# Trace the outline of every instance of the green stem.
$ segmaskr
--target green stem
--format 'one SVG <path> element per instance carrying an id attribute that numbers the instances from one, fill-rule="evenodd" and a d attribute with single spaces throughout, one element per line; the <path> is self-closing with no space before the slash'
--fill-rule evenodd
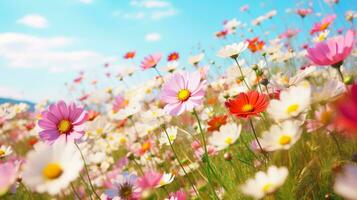
<path id="1" fill-rule="evenodd" d="M 75 141 L 74 143 L 78 149 L 80 153 L 82 160 L 83 160 L 85 169 L 89 183 L 91 188 L 93 192 L 97 198 L 98 199 L 100 200 L 101 199 L 99 195 L 97 194 L 93 185 L 90 178 L 89 173 L 88 167 L 86 163 L 85 159 L 82 152 L 79 147 L 77 143 Z"/>
<path id="2" fill-rule="evenodd" d="M 216 199 L 219 199 L 217 194 L 212 183 L 211 177 L 210 176 L 210 172 L 212 169 L 210 165 L 210 160 L 208 154 L 206 142 L 202 127 L 200 121 L 199 117 L 195 109 L 194 108 L 193 113 L 198 123 L 199 128 L 202 139 L 202 141 L 204 148 L 204 154 L 203 158 L 206 163 L 207 168 L 206 169 L 208 170 L 206 170 L 208 182 L 211 188 Z"/>
<path id="3" fill-rule="evenodd" d="M 251 128 L 253 132 L 255 138 L 261 151 L 264 156 L 268 159 L 264 152 L 264 151 L 258 139 L 254 126 L 251 117 L 249 120 Z"/>
<path id="4" fill-rule="evenodd" d="M 236 57 L 234 59 L 238 67 L 241 74 L 242 80 L 243 78 L 243 81 L 248 89 L 249 91 L 250 89 L 250 88 L 245 79 L 245 77 L 242 71 L 241 66 L 240 66 L 238 61 Z"/>
<path id="5" fill-rule="evenodd" d="M 193 182 L 190 177 L 187 173 L 179 158 L 178 157 L 178 156 L 173 146 L 169 136 L 165 127 L 164 125 L 163 127 L 162 127 L 166 135 L 169 142 L 169 144 L 179 164 L 187 178 L 191 185 L 192 189 L 193 189 L 197 196 L 198 197 L 199 197 L 199 193 L 198 192 L 194 186 Z"/>
<path id="6" fill-rule="evenodd" d="M 79 200 L 81 200 L 80 196 L 76 191 L 74 186 L 73 183 L 70 183 L 71 187 L 73 191 L 73 192 L 78 199 Z"/>

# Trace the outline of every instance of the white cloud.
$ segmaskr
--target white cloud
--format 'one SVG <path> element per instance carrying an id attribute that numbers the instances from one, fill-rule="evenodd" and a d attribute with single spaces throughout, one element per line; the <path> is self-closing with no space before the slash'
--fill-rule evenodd
<path id="1" fill-rule="evenodd" d="M 173 16 L 177 14 L 177 10 L 176 10 L 172 8 L 171 8 L 167 10 L 165 10 L 155 11 L 151 13 L 151 19 L 157 20 L 163 18 Z"/>
<path id="2" fill-rule="evenodd" d="M 45 38 L 37 37 L 20 33 L 0 33 L 0 59 L 4 59 L 9 67 L 26 68 L 46 68 L 54 72 L 73 70 L 85 69 L 96 66 L 100 66 L 105 62 L 109 62 L 115 60 L 113 57 L 108 57 L 92 51 L 86 50 L 71 51 L 61 49 L 63 48 L 68 48 L 73 43 L 72 39 L 64 37 L 59 37 Z"/>
<path id="3" fill-rule="evenodd" d="M 171 5 L 171 3 L 166 1 L 160 0 L 133 0 L 129 3 L 133 6 L 149 8 L 159 8 L 170 7 Z"/>
<path id="4" fill-rule="evenodd" d="M 5 86 L 0 86 L 0 97 L 6 98 L 19 99 L 24 99 L 24 96 L 23 92 L 18 91 L 13 88 L 12 88 Z"/>
<path id="5" fill-rule="evenodd" d="M 93 0 L 80 0 L 78 1 L 84 4 L 89 4 L 93 3 Z"/>
<path id="6" fill-rule="evenodd" d="M 155 42 L 160 40 L 161 39 L 161 35 L 158 33 L 150 33 L 145 36 L 145 40 L 149 42 Z"/>
<path id="7" fill-rule="evenodd" d="M 40 15 L 36 14 L 29 14 L 17 20 L 17 23 L 20 24 L 34 28 L 44 28 L 48 26 L 48 22 L 46 18 Z"/>

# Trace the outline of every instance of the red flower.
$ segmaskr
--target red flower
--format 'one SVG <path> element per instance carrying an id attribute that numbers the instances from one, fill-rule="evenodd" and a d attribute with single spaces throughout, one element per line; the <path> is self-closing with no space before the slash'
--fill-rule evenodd
<path id="1" fill-rule="evenodd" d="M 212 118 L 212 119 L 207 122 L 207 123 L 209 127 L 208 126 L 208 131 L 214 131 L 219 130 L 219 129 L 222 125 L 226 124 L 227 120 L 227 115 L 222 115 L 224 116 L 216 116 Z"/>
<path id="2" fill-rule="evenodd" d="M 167 61 L 171 62 L 169 61 L 175 61 L 179 59 L 179 54 L 177 52 L 173 52 L 169 54 L 167 60 Z"/>
<path id="3" fill-rule="evenodd" d="M 228 31 L 227 30 L 223 30 L 221 31 L 220 31 L 216 33 L 215 34 L 216 37 L 219 38 L 224 38 L 222 39 L 226 38 L 227 34 L 228 36 Z"/>
<path id="4" fill-rule="evenodd" d="M 256 91 L 250 91 L 246 93 L 242 93 L 238 94 L 234 99 L 227 100 L 225 104 L 227 108 L 228 108 L 230 113 L 238 117 L 248 118 L 252 116 L 255 116 L 264 111 L 265 111 L 268 105 L 268 99 L 266 95 L 265 94 L 261 94 Z"/>
<path id="5" fill-rule="evenodd" d="M 350 93 L 346 94 L 337 104 L 337 118 L 335 122 L 336 122 L 338 127 L 340 127 L 344 130 L 346 130 L 349 134 L 353 134 L 356 138 L 357 136 L 357 84 L 355 84 L 351 86 L 351 88 Z"/>
<path id="6" fill-rule="evenodd" d="M 124 59 L 133 59 L 135 57 L 136 53 L 135 51 L 131 51 L 127 52 L 124 56 L 123 55 Z"/>
<path id="7" fill-rule="evenodd" d="M 251 52 L 255 53 L 255 52 L 260 50 L 263 49 L 263 48 L 265 44 L 265 42 L 264 41 L 260 41 L 258 37 L 253 38 L 252 40 L 248 39 L 247 40 L 249 44 L 248 43 L 248 47 L 251 51 Z"/>

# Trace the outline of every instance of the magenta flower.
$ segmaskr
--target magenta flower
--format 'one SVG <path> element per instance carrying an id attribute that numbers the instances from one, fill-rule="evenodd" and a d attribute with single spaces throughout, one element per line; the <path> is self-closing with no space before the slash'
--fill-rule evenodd
<path id="1" fill-rule="evenodd" d="M 162 54 L 160 53 L 155 53 L 157 54 L 153 54 L 146 57 L 144 59 L 141 63 L 141 68 L 144 70 L 156 67 L 156 66 L 161 59 L 162 58 Z"/>
<path id="2" fill-rule="evenodd" d="M 161 179 L 163 175 L 160 173 L 154 171 L 150 171 L 143 174 L 145 175 L 141 177 L 137 180 L 137 184 L 144 190 L 147 189 L 154 188 L 159 185 Z"/>
<path id="3" fill-rule="evenodd" d="M 187 198 L 186 193 L 184 191 L 180 190 L 174 193 L 170 193 L 169 197 L 164 200 L 186 200 Z"/>
<path id="4" fill-rule="evenodd" d="M 42 119 L 37 123 L 43 130 L 39 133 L 41 138 L 42 139 L 47 142 L 52 143 L 58 139 L 64 139 L 67 141 L 72 141 L 79 140 L 84 134 L 84 126 L 83 128 L 84 123 L 87 119 L 87 114 L 82 107 L 78 107 L 73 103 L 67 106 L 62 100 L 55 104 L 51 104 L 47 110 L 42 112 Z"/>
<path id="5" fill-rule="evenodd" d="M 354 40 L 354 34 L 352 30 L 348 30 L 346 36 L 344 36 L 340 35 L 335 38 L 330 39 L 327 41 L 318 43 L 315 47 L 307 49 L 308 54 L 307 56 L 314 64 L 319 65 L 330 65 L 332 66 L 337 65 L 341 65 L 343 61 L 351 52 L 353 48 Z"/>
<path id="6" fill-rule="evenodd" d="M 313 27 L 310 32 L 311 36 L 312 35 L 317 32 L 320 32 L 326 30 L 335 19 L 336 17 L 336 15 L 329 15 L 322 19 L 321 23 L 315 23 Z"/>
<path id="7" fill-rule="evenodd" d="M 195 107 L 201 104 L 203 100 L 205 93 L 204 87 L 207 81 L 201 81 L 201 77 L 199 72 L 190 73 L 188 72 L 183 72 L 181 73 L 176 73 L 172 75 L 172 76 L 163 86 L 160 97 L 161 100 L 166 103 L 164 110 L 171 115 L 177 116 L 184 112 L 185 110 L 190 111 Z"/>

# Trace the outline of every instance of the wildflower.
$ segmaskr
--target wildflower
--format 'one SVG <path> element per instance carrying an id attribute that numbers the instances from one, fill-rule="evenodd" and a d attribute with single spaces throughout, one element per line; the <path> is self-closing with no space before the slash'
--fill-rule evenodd
<path id="1" fill-rule="evenodd" d="M 225 125 L 227 121 L 227 117 L 228 117 L 227 115 L 223 115 L 221 116 L 216 116 L 211 119 L 207 122 L 208 126 L 208 131 L 215 131 L 219 130 L 219 128 L 223 125 Z"/>
<path id="2" fill-rule="evenodd" d="M 173 52 L 169 54 L 167 58 L 167 60 L 168 62 L 177 61 L 179 58 L 180 57 L 178 53 L 177 52 Z"/>
<path id="3" fill-rule="evenodd" d="M 180 190 L 174 193 L 170 193 L 169 197 L 167 198 L 164 199 L 166 200 L 186 200 L 187 198 L 186 193 L 184 191 Z"/>
<path id="4" fill-rule="evenodd" d="M 237 58 L 248 46 L 248 42 L 244 41 L 245 42 L 236 43 L 232 43 L 234 44 L 224 46 L 223 48 L 219 50 L 218 55 L 219 56 L 225 58 L 229 58 L 227 57 L 233 58 Z"/>
<path id="5" fill-rule="evenodd" d="M 357 189 L 356 191 L 357 185 L 357 166 L 353 164 L 347 164 L 347 165 L 343 167 L 342 171 L 338 174 L 335 180 L 334 186 L 334 190 L 336 194 L 340 195 L 344 198 L 354 200 L 352 199 L 357 199 Z"/>
<path id="6" fill-rule="evenodd" d="M 14 163 L 9 161 L 10 162 L 1 163 L 0 166 L 0 197 L 5 194 L 14 183 L 16 179 L 17 175 L 17 172 L 18 168 Z"/>
<path id="7" fill-rule="evenodd" d="M 314 33 L 326 30 L 335 19 L 336 17 L 336 15 L 329 15 L 322 19 L 321 23 L 315 23 L 313 27 L 310 32 L 311 35 L 315 34 Z"/>
<path id="8" fill-rule="evenodd" d="M 190 57 L 188 60 L 189 63 L 194 66 L 197 66 L 199 62 L 203 59 L 205 55 L 204 53 L 201 53 Z"/>
<path id="9" fill-rule="evenodd" d="M 255 91 L 250 91 L 246 93 L 239 93 L 234 99 L 230 99 L 226 101 L 225 105 L 229 110 L 229 112 L 237 117 L 249 118 L 253 116 L 257 116 L 260 113 L 265 111 L 268 105 L 268 99 L 266 95 L 264 94 L 259 93 Z"/>
<path id="10" fill-rule="evenodd" d="M 337 112 L 336 125 L 353 134 L 357 133 L 357 84 L 355 84 L 351 86 L 350 92 L 343 97 L 337 104 Z"/>
<path id="11" fill-rule="evenodd" d="M 33 190 L 40 193 L 48 192 L 49 194 L 54 195 L 60 193 L 64 189 L 74 180 L 79 176 L 79 174 L 83 167 L 83 163 L 81 158 L 80 153 L 76 147 L 73 143 L 66 143 L 62 140 L 60 140 L 50 145 L 43 143 L 35 145 L 35 150 L 28 153 L 26 163 L 24 166 L 23 175 L 23 180 L 26 185 Z"/>
<path id="12" fill-rule="evenodd" d="M 163 174 L 160 181 L 158 186 L 156 187 L 160 187 L 162 186 L 167 185 L 174 181 L 175 175 L 174 175 L 170 173 L 163 173 Z"/>
<path id="13" fill-rule="evenodd" d="M 140 194 L 141 190 L 137 184 L 137 179 L 138 181 L 137 175 L 134 173 L 124 172 L 118 176 L 113 180 L 113 184 L 110 189 L 105 190 L 104 194 L 100 196 L 103 199 L 117 199 L 117 198 L 125 200 L 128 199 L 132 200 L 136 200 L 140 199 Z"/>
<path id="14" fill-rule="evenodd" d="M 83 124 L 87 119 L 87 115 L 83 108 L 77 106 L 73 103 L 66 105 L 66 102 L 60 101 L 55 104 L 51 104 L 47 110 L 42 112 L 42 119 L 39 120 L 38 124 L 43 130 L 39 133 L 42 140 L 47 142 L 52 143 L 58 139 L 65 139 L 66 141 L 70 141 L 79 140 L 84 134 L 84 129 Z"/>
<path id="15" fill-rule="evenodd" d="M 301 18 L 304 18 L 308 15 L 312 13 L 312 10 L 308 8 L 306 9 L 297 9 L 296 12 Z"/>
<path id="16" fill-rule="evenodd" d="M 260 41 L 258 37 L 256 37 L 252 39 L 250 40 L 251 39 L 247 39 L 248 44 L 248 48 L 250 49 L 252 53 L 256 53 L 254 52 L 258 51 L 262 50 L 265 44 L 265 42 L 261 40 Z"/>
<path id="17" fill-rule="evenodd" d="M 218 150 L 222 150 L 235 143 L 238 138 L 239 138 L 242 127 L 239 123 L 238 127 L 235 123 L 229 123 L 231 124 L 227 124 L 220 127 L 219 131 L 214 131 L 208 140 L 211 145 L 216 146 L 214 147 Z"/>
<path id="18" fill-rule="evenodd" d="M 309 107 L 310 103 L 310 92 L 311 94 L 310 88 L 303 85 L 298 85 L 300 86 L 293 86 L 285 90 L 280 93 L 280 99 L 278 100 L 274 99 L 270 101 L 270 104 L 267 110 L 267 111 L 271 116 L 274 119 L 278 121 L 288 119 L 292 117 L 296 117 L 306 110 Z"/>
<path id="19" fill-rule="evenodd" d="M 146 172 L 143 176 L 138 179 L 137 184 L 143 189 L 155 188 L 156 187 L 160 184 L 160 181 L 163 175 L 160 173 L 153 171 L 148 171 L 150 172 Z"/>
<path id="20" fill-rule="evenodd" d="M 135 51 L 130 51 L 126 53 L 125 54 L 123 57 L 125 59 L 133 59 L 135 57 L 136 53 Z"/>
<path id="21" fill-rule="evenodd" d="M 286 167 L 282 167 L 270 166 L 267 171 L 267 172 L 260 171 L 256 173 L 255 177 L 248 180 L 247 180 L 245 184 L 241 186 L 241 189 L 244 194 L 251 196 L 257 199 L 262 199 L 265 195 L 270 194 L 276 191 L 279 187 L 283 185 L 288 175 L 288 170 Z"/>
<path id="22" fill-rule="evenodd" d="M 160 145 L 164 145 L 162 144 L 169 145 L 171 143 L 173 143 L 176 138 L 177 132 L 178 127 L 174 126 L 173 126 L 171 127 L 170 127 L 166 129 L 167 135 L 166 134 L 164 131 L 162 132 L 160 137 L 159 139 Z M 167 136 L 168 134 L 168 138 Z"/>
<path id="23" fill-rule="evenodd" d="M 141 63 L 141 67 L 144 71 L 145 70 L 156 67 L 156 66 L 161 59 L 162 58 L 162 54 L 158 53 L 154 54 L 153 54 L 146 57 L 144 59 Z"/>
<path id="24" fill-rule="evenodd" d="M 329 65 L 333 66 L 338 65 L 338 68 L 346 58 L 352 52 L 354 41 L 354 34 L 352 30 L 348 30 L 346 36 L 338 36 L 335 38 L 330 39 L 325 42 L 318 43 L 314 48 L 309 48 L 307 49 L 308 53 L 307 57 L 314 63 L 317 65 Z"/>
<path id="25" fill-rule="evenodd" d="M 9 146 L 1 145 L 0 148 L 0 159 L 8 156 L 12 153 L 12 149 L 11 146 Z"/>
<path id="26" fill-rule="evenodd" d="M 261 142 L 262 146 L 265 151 L 273 151 L 285 149 L 284 150 L 290 149 L 292 145 L 293 145 L 297 142 L 300 137 L 302 133 L 302 131 L 299 126 L 299 123 L 295 121 L 289 120 L 290 121 L 286 121 L 279 125 L 273 125 L 271 126 L 269 131 L 267 131 L 263 132 L 261 139 L 259 141 Z"/>
<path id="27" fill-rule="evenodd" d="M 166 103 L 164 110 L 171 115 L 178 116 L 186 110 L 191 112 L 194 108 L 202 103 L 205 92 L 204 87 L 207 81 L 200 81 L 201 77 L 199 72 L 190 73 L 186 72 L 178 73 L 173 74 L 169 80 L 164 84 L 160 96 L 161 100 Z"/>

